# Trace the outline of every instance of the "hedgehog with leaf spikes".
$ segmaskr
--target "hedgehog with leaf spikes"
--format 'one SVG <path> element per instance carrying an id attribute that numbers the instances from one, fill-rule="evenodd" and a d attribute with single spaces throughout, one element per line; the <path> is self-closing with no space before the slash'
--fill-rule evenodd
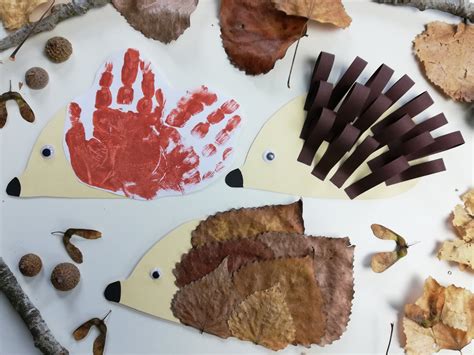
<path id="1" fill-rule="evenodd" d="M 341 337 L 349 321 L 354 291 L 353 268 L 354 247 L 347 238 L 316 237 L 305 235 L 301 201 L 286 205 L 278 205 L 255 208 L 245 208 L 218 213 L 202 221 L 193 221 L 180 226 L 154 245 L 140 261 L 128 279 L 109 284 L 104 293 L 107 299 L 168 320 L 181 323 L 222 338 L 233 337 L 253 342 L 274 350 L 285 348 L 289 344 L 306 346 L 330 344 Z"/>

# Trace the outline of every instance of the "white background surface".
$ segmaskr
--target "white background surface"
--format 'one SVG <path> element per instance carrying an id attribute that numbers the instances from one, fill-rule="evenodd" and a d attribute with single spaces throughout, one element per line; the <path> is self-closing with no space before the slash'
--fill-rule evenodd
<path id="1" fill-rule="evenodd" d="M 467 123 L 467 107 L 447 100 L 424 79 L 412 54 L 411 41 L 433 19 L 455 23 L 457 18 L 435 12 L 379 5 L 365 1 L 345 1 L 346 9 L 353 19 L 350 29 L 338 30 L 319 25 L 310 25 L 309 37 L 302 39 L 293 74 L 291 90 L 286 88 L 286 80 L 293 50 L 268 74 L 256 77 L 247 76 L 230 65 L 220 42 L 216 0 L 201 0 L 191 20 L 193 24 L 178 40 L 169 45 L 147 39 L 127 25 L 124 19 L 110 6 L 61 23 L 54 31 L 31 38 L 22 49 L 15 64 L 7 60 L 10 50 L 0 54 L 0 90 L 7 91 L 9 78 L 15 83 L 23 80 L 24 73 L 30 66 L 43 66 L 50 74 L 50 83 L 46 89 L 34 92 L 25 87 L 21 90 L 36 113 L 37 121 L 32 125 L 23 121 L 12 104 L 8 104 L 9 114 L 8 123 L 0 132 L 1 156 L 1 253 L 59 340 L 73 353 L 91 353 L 93 337 L 75 343 L 70 333 L 83 321 L 113 309 L 108 322 L 107 354 L 156 353 L 268 353 L 267 349 L 233 339 L 223 340 L 188 327 L 168 323 L 108 302 L 102 296 L 103 289 L 109 282 L 125 278 L 147 249 L 164 234 L 183 222 L 234 207 L 290 202 L 298 197 L 260 191 L 229 189 L 222 179 L 203 191 L 183 197 L 172 197 L 149 202 L 126 200 L 17 199 L 6 196 L 4 189 L 12 177 L 20 174 L 25 166 L 36 137 L 56 111 L 91 86 L 97 68 L 110 53 L 124 47 L 137 47 L 147 54 L 175 86 L 190 88 L 204 83 L 216 89 L 221 88 L 241 102 L 246 121 L 236 158 L 236 166 L 242 163 L 253 139 L 267 118 L 289 100 L 305 91 L 314 59 L 321 49 L 336 54 L 336 68 L 332 80 L 358 55 L 370 63 L 364 74 L 365 78 L 383 62 L 396 70 L 394 79 L 408 73 L 418 84 L 409 96 L 428 90 L 436 102 L 427 112 L 434 114 L 443 111 L 451 123 L 443 131 L 461 129 L 467 142 L 464 146 L 443 154 L 449 171 L 422 180 L 412 191 L 392 199 L 375 201 L 352 201 L 304 199 L 304 211 L 308 234 L 349 237 L 356 246 L 355 269 L 356 285 L 352 317 L 347 331 L 341 340 L 325 348 L 314 346 L 310 349 L 289 346 L 284 353 L 380 354 L 385 352 L 391 321 L 397 324 L 391 354 L 401 353 L 399 322 L 404 303 L 419 296 L 423 280 L 430 275 L 443 284 L 453 283 L 474 290 L 474 277 L 434 257 L 438 242 L 455 237 L 446 221 L 460 194 L 473 182 L 472 128 Z M 49 273 L 58 262 L 69 261 L 59 238 L 49 235 L 52 230 L 63 230 L 72 226 L 97 229 L 103 232 L 103 239 L 96 241 L 76 241 L 86 259 L 80 267 L 82 278 L 80 285 L 70 293 L 56 292 L 49 282 Z M 375 274 L 366 266 L 368 257 L 372 252 L 391 249 L 391 244 L 374 239 L 369 228 L 371 223 L 381 223 L 402 234 L 410 242 L 421 241 L 410 249 L 408 256 L 383 274 Z M 2 354 L 35 353 L 29 333 L 5 298 L 0 295 L 0 350 Z M 41 53 L 45 42 L 52 35 L 62 35 L 71 40 L 75 52 L 71 60 L 59 65 L 50 63 Z M 20 257 L 29 252 L 40 254 L 45 267 L 39 276 L 27 280 L 18 273 L 16 265 Z M 473 344 L 464 354 L 474 349 Z"/>

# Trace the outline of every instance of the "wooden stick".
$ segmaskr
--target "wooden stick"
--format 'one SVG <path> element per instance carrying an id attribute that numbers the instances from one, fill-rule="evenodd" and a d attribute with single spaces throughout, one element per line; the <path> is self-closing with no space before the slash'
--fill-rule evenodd
<path id="1" fill-rule="evenodd" d="M 422 11 L 428 9 L 432 9 L 450 13 L 454 15 L 459 16 L 470 21 L 470 22 L 474 22 L 474 2 L 470 2 L 470 0 L 375 0 L 376 2 L 384 4 L 397 5 L 403 5 L 415 7 Z"/>
<path id="2" fill-rule="evenodd" d="M 0 291 L 4 293 L 13 307 L 21 317 L 28 328 L 33 337 L 35 347 L 39 349 L 44 354 L 57 354 L 64 355 L 69 354 L 69 351 L 60 344 L 56 339 L 41 316 L 40 312 L 32 303 L 27 295 L 23 291 L 16 278 L 4 261 L 2 257 L 0 257 Z"/>
<path id="3" fill-rule="evenodd" d="M 53 7 L 50 14 L 43 19 L 33 30 L 34 24 L 28 24 L 15 31 L 10 35 L 0 40 L 0 52 L 10 48 L 18 46 L 30 31 L 32 35 L 54 29 L 57 24 L 69 18 L 85 14 L 89 9 L 102 7 L 111 1 L 109 0 L 72 0 L 72 3 L 58 4 Z"/>

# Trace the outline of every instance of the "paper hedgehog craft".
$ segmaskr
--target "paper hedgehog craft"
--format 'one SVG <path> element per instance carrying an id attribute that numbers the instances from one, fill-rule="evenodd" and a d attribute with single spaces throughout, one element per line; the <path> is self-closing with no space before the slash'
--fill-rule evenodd
<path id="1" fill-rule="evenodd" d="M 357 57 L 334 85 L 328 81 L 335 59 L 334 55 L 321 51 L 314 68 L 307 96 L 295 98 L 269 119 L 253 142 L 243 166 L 226 175 L 226 183 L 231 187 L 255 188 L 308 197 L 319 197 L 354 198 L 360 195 L 364 198 L 382 198 L 396 195 L 414 186 L 417 178 L 445 170 L 442 158 L 428 161 L 427 157 L 465 143 L 459 131 L 433 137 L 432 132 L 448 123 L 442 112 L 430 118 L 420 119 L 419 115 L 434 103 L 427 91 L 396 108 L 396 104 L 415 84 L 406 74 L 397 81 L 389 84 L 394 71 L 386 65 L 381 65 L 364 84 L 357 82 L 368 62 Z"/>
<path id="2" fill-rule="evenodd" d="M 202 221 L 192 221 L 182 225 L 157 242 L 143 257 L 127 279 L 109 284 L 104 292 L 106 299 L 128 306 L 163 319 L 191 326 L 201 331 L 225 338 L 232 336 L 259 344 L 274 350 L 282 349 L 290 344 L 308 346 L 312 344 L 325 345 L 339 339 L 345 330 L 350 316 L 354 291 L 353 268 L 354 247 L 350 243 L 349 238 L 330 238 L 305 235 L 301 201 L 286 205 L 277 205 L 254 208 L 245 208 L 218 213 Z"/>
<path id="3" fill-rule="evenodd" d="M 182 92 L 172 88 L 158 71 L 135 49 L 128 49 L 106 61 L 99 71 L 92 87 L 83 95 L 75 99 L 52 119 L 42 132 L 35 145 L 24 173 L 10 182 L 7 188 L 8 195 L 24 197 L 42 196 L 88 198 L 108 198 L 121 197 L 149 200 L 165 196 L 180 195 L 199 190 L 216 180 L 231 162 L 236 138 L 242 123 L 237 102 L 212 91 L 205 86 Z"/>

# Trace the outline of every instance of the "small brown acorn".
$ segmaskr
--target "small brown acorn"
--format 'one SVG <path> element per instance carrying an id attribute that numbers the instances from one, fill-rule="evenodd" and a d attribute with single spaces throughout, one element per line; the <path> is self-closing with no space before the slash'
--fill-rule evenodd
<path id="1" fill-rule="evenodd" d="M 45 46 L 45 53 L 48 58 L 53 62 L 57 63 L 61 63 L 67 60 L 71 56 L 72 52 L 72 44 L 66 38 L 57 36 L 49 39 Z"/>
<path id="2" fill-rule="evenodd" d="M 80 272 L 78 268 L 74 265 L 70 263 L 59 263 L 53 270 L 51 274 L 51 282 L 55 288 L 61 291 L 70 291 L 76 287 L 80 280 Z"/>
<path id="3" fill-rule="evenodd" d="M 19 269 L 20 271 L 24 276 L 31 277 L 35 276 L 41 271 L 42 267 L 42 263 L 41 259 L 38 255 L 30 253 L 21 257 L 20 261 L 19 262 Z"/>
<path id="4" fill-rule="evenodd" d="M 49 81 L 49 76 L 46 70 L 42 68 L 38 67 L 31 67 L 25 74 L 25 81 L 28 87 L 35 90 L 44 89 L 42 88 L 46 87 Z"/>

